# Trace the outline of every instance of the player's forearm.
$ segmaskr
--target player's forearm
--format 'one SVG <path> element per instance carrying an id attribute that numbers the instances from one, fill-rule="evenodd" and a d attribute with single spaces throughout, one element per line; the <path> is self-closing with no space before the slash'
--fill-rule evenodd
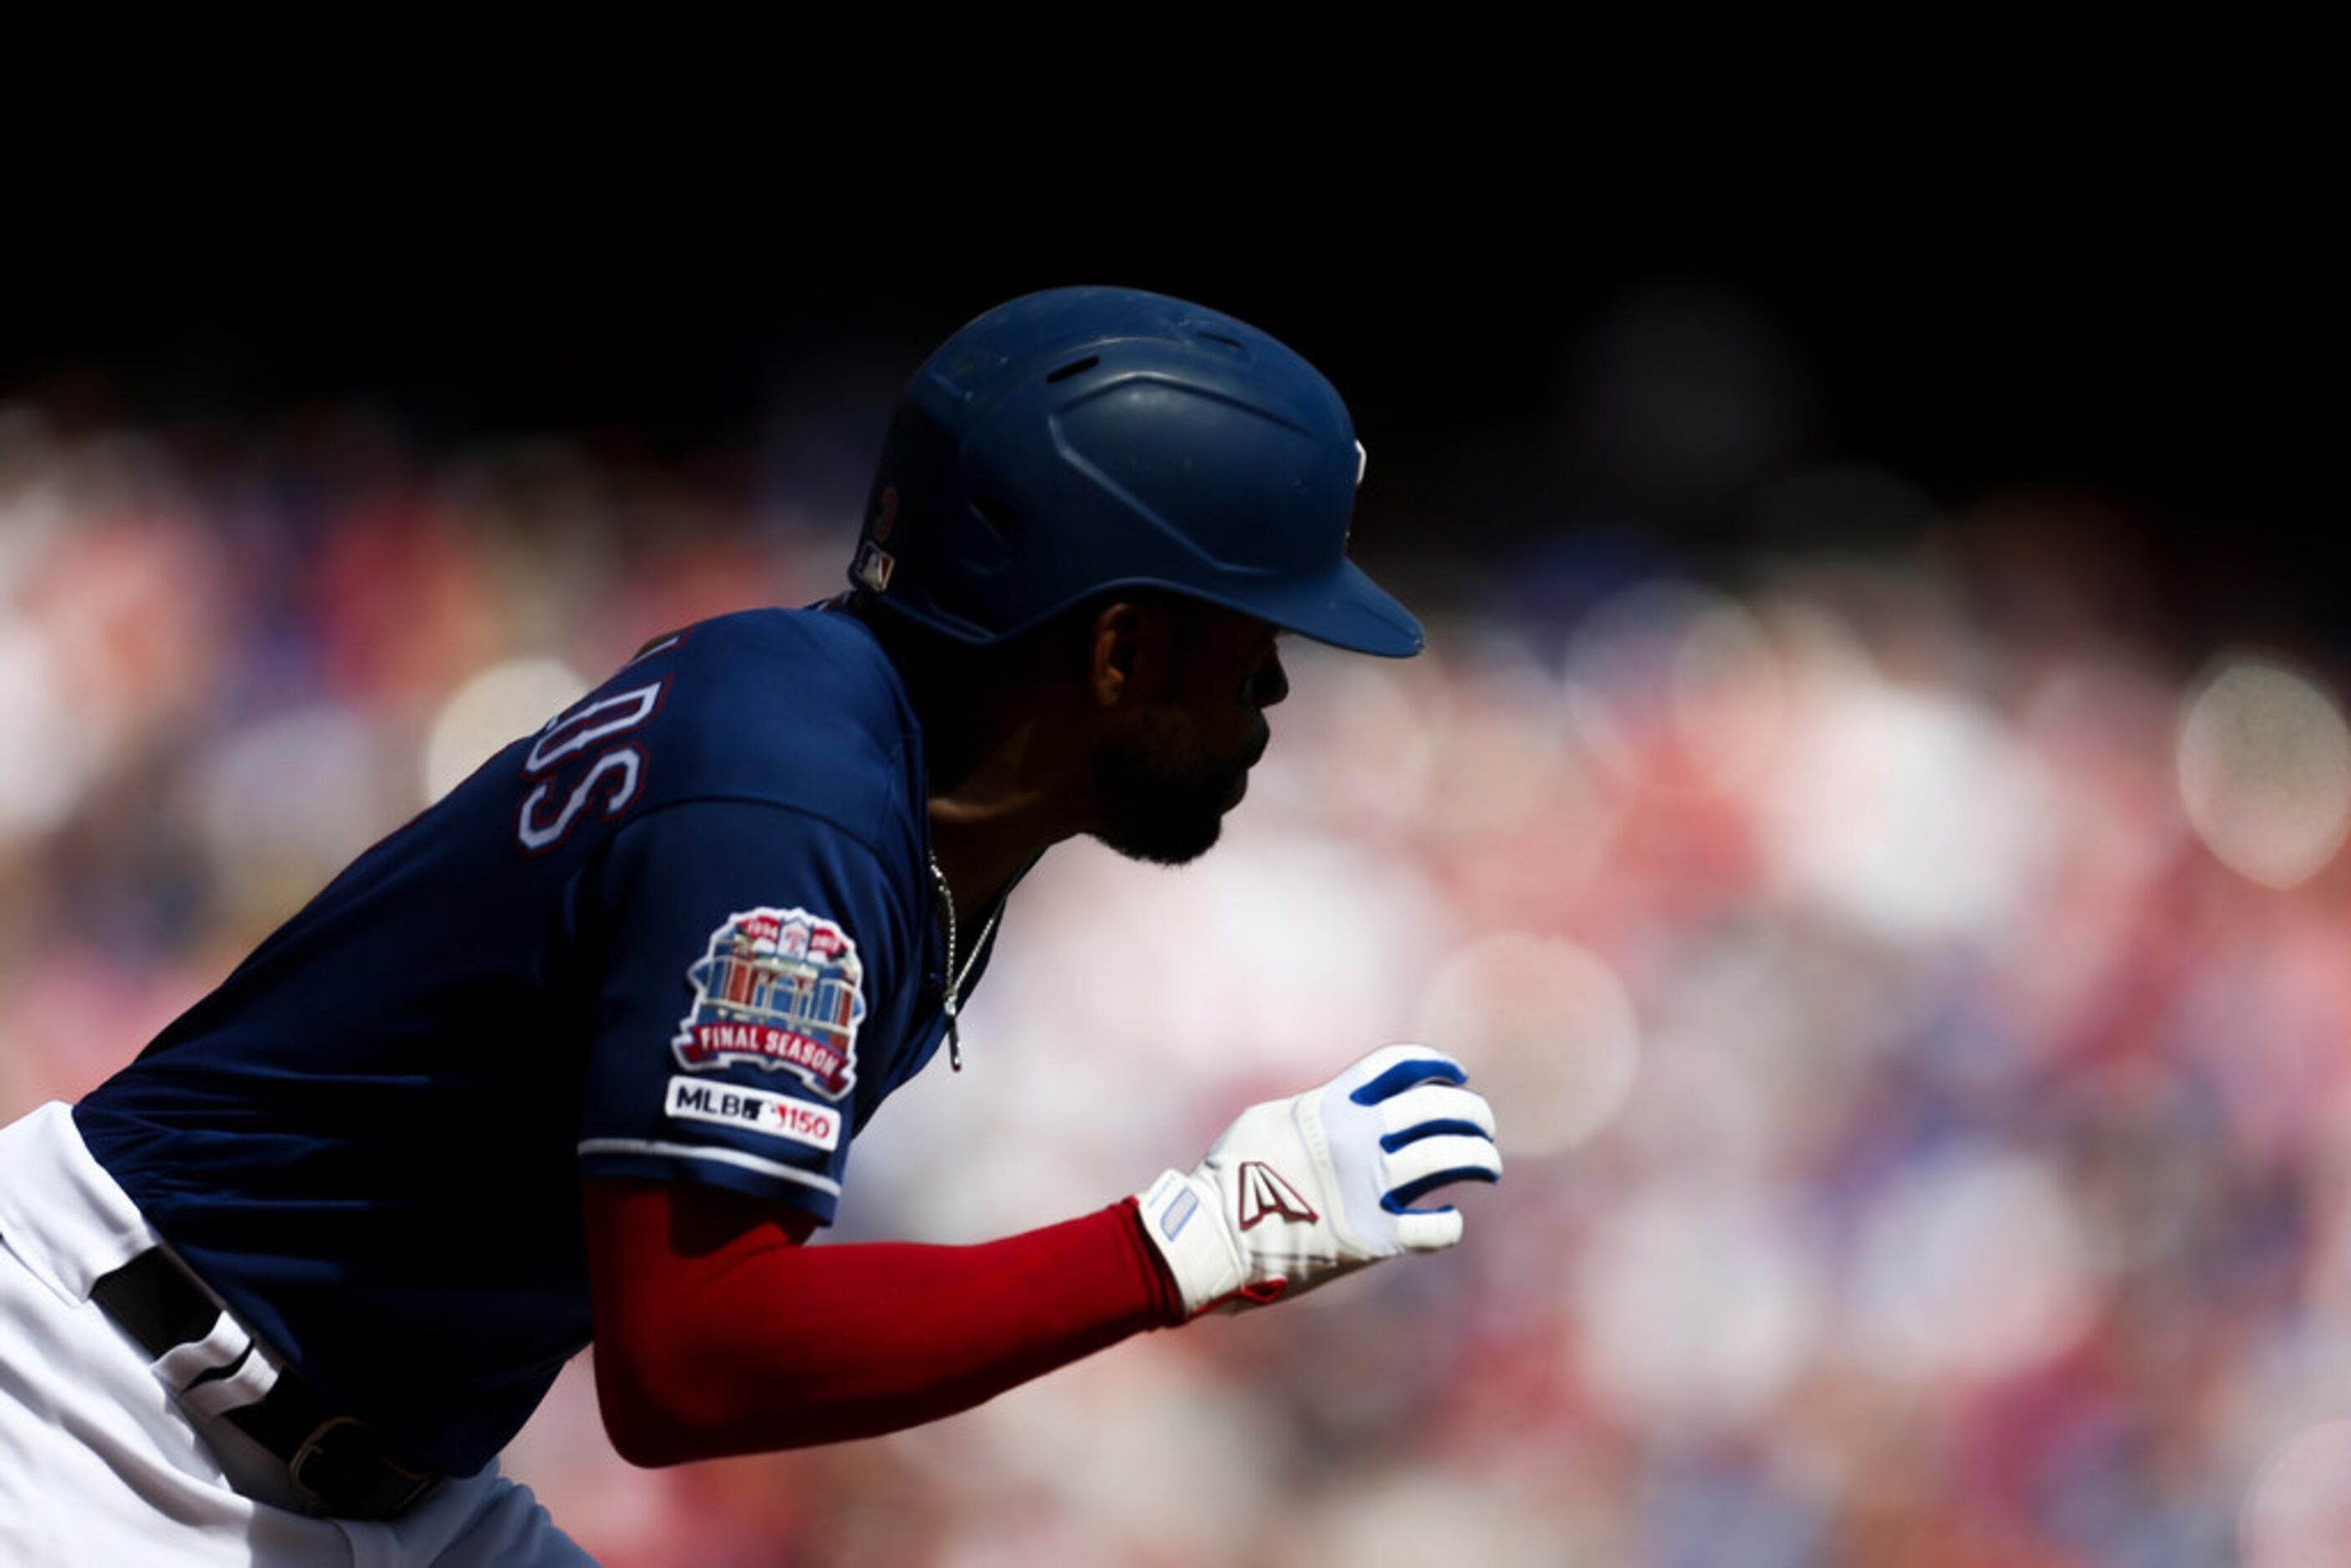
<path id="1" fill-rule="evenodd" d="M 633 1281 L 599 1278 L 598 1380 L 608 1427 L 625 1458 L 653 1465 L 869 1437 L 939 1418 L 1179 1315 L 1165 1278 L 1137 1230 L 1131 1203 L 978 1247 L 886 1244 L 801 1247 L 777 1234 L 684 1259 L 644 1269 L 645 1236 L 614 1257 L 637 1256 Z M 657 1204 L 643 1203 L 624 1231 L 661 1224 Z"/>

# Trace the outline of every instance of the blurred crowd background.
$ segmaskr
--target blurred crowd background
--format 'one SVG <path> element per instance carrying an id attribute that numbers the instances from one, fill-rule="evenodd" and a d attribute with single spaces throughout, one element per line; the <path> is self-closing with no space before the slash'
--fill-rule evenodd
<path id="1" fill-rule="evenodd" d="M 611 1564 L 1598 1564 L 1607 1568 L 2158 1568 L 2351 1562 L 2351 755 L 2331 549 L 2290 537 L 2342 496 L 2294 442 L 2343 410 L 2270 384 L 2182 387 L 2232 358 L 2181 372 L 2109 315 L 2085 342 L 2054 307 L 1960 354 L 1991 318 L 1870 295 L 1828 330 L 1703 269 L 1596 283 L 1516 341 L 1465 295 L 1478 349 L 1309 293 L 1143 278 L 1253 316 L 1332 368 L 1372 449 L 1357 555 L 1427 614 L 1429 653 L 1392 664 L 1296 645 L 1273 747 L 1219 852 L 1173 873 L 1071 846 L 1021 888 L 966 1030 L 967 1070 L 911 1085 L 859 1143 L 836 1237 L 972 1241 L 1092 1208 L 1194 1157 L 1242 1103 L 1297 1089 L 1385 1039 L 1426 1039 L 1462 1055 L 1500 1115 L 1508 1180 L 1469 1195 L 1463 1249 L 1342 1282 L 1293 1306 L 1152 1336 L 931 1428 L 837 1448 L 645 1473 L 611 1457 L 580 1364 L 507 1458 L 575 1536 Z M 555 295 L 480 341 L 542 379 L 478 384 L 448 342 L 372 386 L 305 359 L 302 320 L 255 344 L 234 312 L 141 351 L 141 320 L 0 361 L 0 1115 L 81 1092 L 119 1065 L 351 856 L 664 629 L 750 602 L 803 603 L 836 591 L 891 395 L 932 340 L 998 296 L 1061 276 L 930 292 L 894 314 L 876 288 L 825 331 L 820 287 L 722 376 L 722 391 L 632 405 L 617 388 L 675 370 L 615 294 Z M 2238 341 L 2224 312 L 2177 329 L 2210 347 Z M 595 332 L 601 300 L 637 346 Z"/>

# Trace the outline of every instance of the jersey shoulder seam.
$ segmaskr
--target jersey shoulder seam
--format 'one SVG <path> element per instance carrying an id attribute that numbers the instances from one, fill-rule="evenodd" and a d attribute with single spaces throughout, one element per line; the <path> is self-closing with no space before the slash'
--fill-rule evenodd
<path id="1" fill-rule="evenodd" d="M 820 823 L 864 852 L 879 870 L 887 871 L 892 858 L 862 833 L 822 811 L 768 797 L 732 792 L 713 792 L 679 797 L 649 806 L 619 826 L 610 841 L 615 842 L 635 827 L 671 811 L 699 804 L 747 805 L 789 813 Z M 915 929 L 897 877 L 885 874 L 877 879 L 903 919 L 909 921 L 909 929 Z"/>

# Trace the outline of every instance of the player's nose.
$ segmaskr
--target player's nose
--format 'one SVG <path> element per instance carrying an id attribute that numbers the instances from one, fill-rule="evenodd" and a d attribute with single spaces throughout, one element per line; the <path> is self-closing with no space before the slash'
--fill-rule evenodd
<path id="1" fill-rule="evenodd" d="M 1278 649 L 1270 649 L 1253 673 L 1244 690 L 1245 701 L 1260 709 L 1276 706 L 1286 698 L 1290 689 L 1286 673 L 1280 659 Z"/>

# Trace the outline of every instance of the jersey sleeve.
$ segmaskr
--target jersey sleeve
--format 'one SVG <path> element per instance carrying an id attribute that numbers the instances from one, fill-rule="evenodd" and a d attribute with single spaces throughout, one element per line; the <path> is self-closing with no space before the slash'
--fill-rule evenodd
<path id="1" fill-rule="evenodd" d="M 914 990 L 909 924 L 872 849 L 819 817 L 775 804 L 699 800 L 666 807 L 625 826 L 590 874 L 578 904 L 585 952 L 600 969 L 581 1114 L 578 1165 L 582 1177 L 694 1181 L 791 1203 L 830 1224 L 840 1192 L 852 1131 L 873 1086 L 889 1082 L 904 1022 L 897 1000 Z"/>

